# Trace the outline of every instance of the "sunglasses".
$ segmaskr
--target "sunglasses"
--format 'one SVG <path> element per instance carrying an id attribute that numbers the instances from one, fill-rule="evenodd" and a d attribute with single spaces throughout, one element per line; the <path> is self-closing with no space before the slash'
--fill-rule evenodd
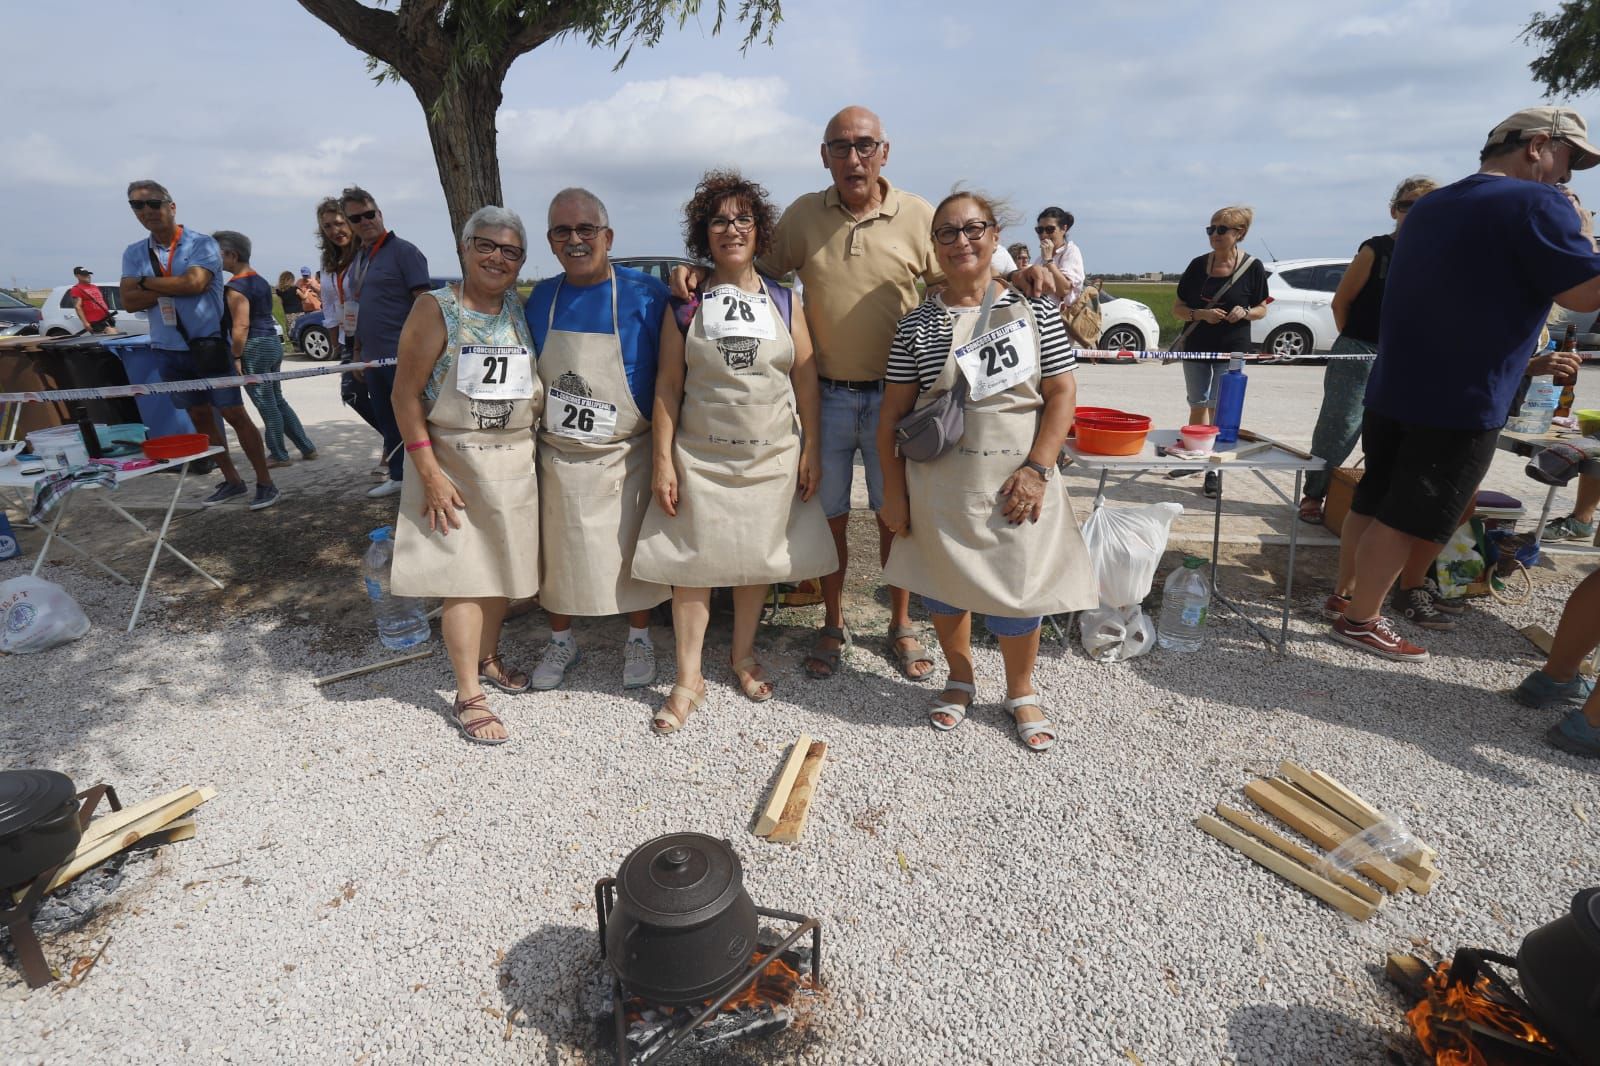
<path id="1" fill-rule="evenodd" d="M 475 251 L 483 255 L 489 255 L 498 250 L 504 260 L 511 263 L 519 262 L 525 257 L 525 249 L 514 245 L 500 244 L 489 239 L 475 236 L 471 238 L 470 242 Z"/>
<path id="2" fill-rule="evenodd" d="M 379 213 L 377 209 L 373 209 L 364 212 L 347 214 L 346 217 L 350 223 L 359 223 L 376 219 Z"/>
<path id="3" fill-rule="evenodd" d="M 1405 213 L 1411 209 L 1416 203 L 1416 199 L 1403 200 L 1397 201 L 1393 204 L 1394 210 L 1399 213 Z"/>
<path id="4" fill-rule="evenodd" d="M 1221 235 L 1229 232 L 1236 228 L 1231 226 L 1219 225 L 1217 226 L 1207 226 L 1204 231 L 1208 236 L 1213 235 Z"/>
<path id="5" fill-rule="evenodd" d="M 566 243 L 575 235 L 584 241 L 593 241 L 606 227 L 590 224 L 581 224 L 575 227 L 569 226 L 558 226 L 547 230 L 547 238 L 551 241 L 558 243 Z"/>
<path id="6" fill-rule="evenodd" d="M 156 199 L 131 199 L 128 201 L 129 205 L 134 211 L 145 210 L 155 210 L 170 202 L 169 200 L 162 198 Z"/>
<path id="7" fill-rule="evenodd" d="M 1056 232 L 1058 227 L 1054 225 L 1040 225 L 1035 227 L 1035 234 L 1041 236 Z"/>
<path id="8" fill-rule="evenodd" d="M 932 235 L 939 244 L 948 246 L 954 244 L 959 236 L 965 236 L 969 242 L 978 242 L 989 228 L 995 226 L 994 222 L 974 220 L 959 227 L 952 225 L 948 225 L 937 228 L 932 231 Z"/>

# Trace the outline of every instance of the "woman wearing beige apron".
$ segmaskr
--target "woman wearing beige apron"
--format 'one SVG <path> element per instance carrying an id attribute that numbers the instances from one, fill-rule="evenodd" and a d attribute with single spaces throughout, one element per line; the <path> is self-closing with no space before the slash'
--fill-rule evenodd
<path id="1" fill-rule="evenodd" d="M 527 249 L 524 227 L 515 213 L 490 205 L 471 215 L 463 229 L 462 256 L 466 272 L 462 284 L 434 290 L 415 303 L 401 332 L 393 404 L 414 475 L 403 480 L 391 580 L 395 595 L 443 598 L 442 632 L 456 678 L 457 694 L 451 718 L 469 740 L 486 744 L 504 743 L 508 732 L 488 707 L 483 682 L 512 693 L 529 689 L 528 673 L 503 664 L 497 646 L 509 599 L 532 597 L 539 592 L 538 494 L 533 427 L 544 403 L 543 387 L 533 372 L 531 340 L 514 286 Z"/>
<path id="2" fill-rule="evenodd" d="M 700 296 L 679 308 L 670 329 L 664 325 L 655 400 L 653 498 L 634 558 L 634 576 L 672 585 L 678 680 L 651 723 L 657 733 L 675 732 L 706 699 L 701 658 L 713 587 L 733 587 L 734 618 L 730 665 L 745 697 L 758 703 L 772 698 L 773 689 L 756 658 L 753 642 L 769 584 L 821 576 L 836 571 L 839 558 L 816 492 L 820 475 L 820 394 L 808 331 L 796 296 L 755 272 L 754 258 L 765 252 L 778 216 L 761 186 L 729 171 L 708 172 L 686 209 L 687 248 L 694 257 L 714 263 Z"/>
<path id="3" fill-rule="evenodd" d="M 929 718 L 938 730 L 954 729 L 963 720 L 976 693 L 971 648 L 971 611 L 982 611 L 1000 646 L 1006 674 L 1007 700 L 1020 741 L 1037 752 L 1054 745 L 1056 728 L 1046 717 L 1031 678 L 1039 644 L 1040 616 L 1094 607 L 1097 599 L 1091 565 L 1063 484 L 1052 475 L 1075 410 L 1074 356 L 1058 313 L 1044 300 L 1028 300 L 991 277 L 989 263 L 1000 235 L 993 207 L 977 193 L 957 192 L 938 205 L 933 224 L 936 256 L 948 279 L 945 289 L 901 320 L 891 349 L 879 433 L 879 452 L 885 475 L 884 523 L 896 533 L 884 579 L 922 594 L 949 665 L 950 676 Z M 955 386 L 959 374 L 968 382 L 963 435 L 946 453 L 925 462 L 907 462 L 895 449 L 895 425 L 914 408 L 933 402 Z"/>

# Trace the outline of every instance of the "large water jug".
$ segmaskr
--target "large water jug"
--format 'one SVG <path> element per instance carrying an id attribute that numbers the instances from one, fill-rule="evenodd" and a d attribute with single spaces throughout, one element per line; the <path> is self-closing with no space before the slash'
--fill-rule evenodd
<path id="1" fill-rule="evenodd" d="M 1550 430 L 1555 412 L 1560 400 L 1560 387 L 1555 385 L 1553 375 L 1541 375 L 1531 379 L 1523 402 L 1515 415 L 1505 427 L 1514 432 L 1533 434 L 1545 433 Z"/>
<path id="2" fill-rule="evenodd" d="M 385 526 L 369 533 L 370 544 L 363 560 L 363 574 L 366 591 L 372 604 L 380 640 L 388 649 L 401 650 L 426 642 L 430 635 L 430 627 L 420 600 L 412 597 L 398 597 L 391 594 L 389 584 L 393 547 L 393 528 Z"/>
<path id="3" fill-rule="evenodd" d="M 1230 360 L 1229 369 L 1220 377 L 1216 407 L 1217 443 L 1237 443 L 1242 420 L 1242 412 L 1248 380 L 1243 371 L 1243 357 L 1234 357 Z"/>
<path id="4" fill-rule="evenodd" d="M 1195 652 L 1202 646 L 1211 595 L 1210 586 L 1201 570 L 1205 560 L 1187 555 L 1181 567 L 1174 570 L 1165 581 L 1162 604 L 1157 627 L 1158 645 L 1164 649 L 1181 652 Z"/>

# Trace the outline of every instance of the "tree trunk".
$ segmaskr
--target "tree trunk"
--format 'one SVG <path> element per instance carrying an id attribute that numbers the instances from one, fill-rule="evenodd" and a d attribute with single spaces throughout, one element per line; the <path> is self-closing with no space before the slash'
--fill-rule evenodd
<path id="1" fill-rule="evenodd" d="M 467 71 L 460 86 L 441 101 L 435 89 L 413 81 L 414 90 L 423 107 L 441 185 L 446 198 L 454 245 L 468 216 L 484 205 L 504 205 L 497 149 L 497 113 L 503 96 L 499 85 L 492 81 L 493 75 L 487 72 L 478 77 Z"/>

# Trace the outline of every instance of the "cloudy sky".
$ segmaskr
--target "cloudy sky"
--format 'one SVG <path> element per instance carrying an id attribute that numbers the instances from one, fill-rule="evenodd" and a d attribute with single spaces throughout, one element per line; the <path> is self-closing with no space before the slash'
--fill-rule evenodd
<path id="1" fill-rule="evenodd" d="M 1345 0 L 1340 5 L 1222 0 L 1126 0 L 1116 3 L 788 0 L 775 45 L 738 53 L 739 33 L 716 38 L 694 24 L 612 73 L 615 56 L 569 40 L 520 58 L 507 80 L 499 127 L 506 198 L 539 231 L 550 193 L 569 183 L 590 186 L 608 202 L 620 254 L 682 254 L 678 211 L 705 167 L 731 163 L 766 184 L 780 203 L 828 183 L 816 149 L 825 120 L 843 105 L 862 102 L 883 115 L 892 145 L 886 176 L 934 201 L 960 181 L 1008 198 L 1027 219 L 1052 202 L 1072 210 L 1090 272 L 1175 270 L 1206 247 L 1200 229 L 1217 206 L 1243 201 L 1257 210 L 1248 248 L 1265 257 L 1348 255 L 1364 237 L 1387 229 L 1386 198 L 1399 178 L 1420 171 L 1450 180 L 1473 170 L 1486 131 L 1514 109 L 1541 102 L 1518 33 L 1535 7 L 1518 0 Z M 79 261 L 114 278 L 123 246 L 141 235 L 124 202 L 127 179 L 154 176 L 173 190 L 181 221 L 203 229 L 235 228 L 253 237 L 262 273 L 313 264 L 314 202 L 353 181 L 375 191 L 391 227 L 420 245 L 441 272 L 455 259 L 420 106 L 406 86 L 372 84 L 360 55 L 291 0 L 153 0 L 145 5 L 79 0 L 7 7 L 0 193 L 9 209 L 0 231 L 0 284 L 64 284 Z M 552 273 L 555 261 L 538 241 L 526 274 Z M 1600 202 L 1600 170 L 1575 181 L 1586 202 Z M 1595 99 L 1573 102 L 1600 122 Z M 1007 238 L 1031 238 L 1031 225 L 1017 225 Z"/>

